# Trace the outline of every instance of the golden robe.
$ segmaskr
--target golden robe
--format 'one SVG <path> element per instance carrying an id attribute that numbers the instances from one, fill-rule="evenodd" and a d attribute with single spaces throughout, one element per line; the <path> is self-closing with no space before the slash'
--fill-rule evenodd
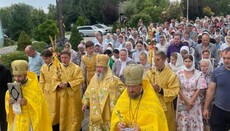
<path id="1" fill-rule="evenodd" d="M 94 75 L 96 70 L 96 54 L 94 53 L 93 52 L 92 56 L 88 56 L 86 53 L 82 58 L 81 67 L 83 75 L 84 82 L 85 80 L 87 84 L 86 86 L 88 86 L 88 83 L 89 85 L 91 79 Z"/>
<path id="2" fill-rule="evenodd" d="M 163 72 L 160 72 L 156 69 L 154 69 L 148 72 L 144 79 L 148 80 L 152 85 L 156 84 L 160 85 L 158 86 L 163 89 L 163 95 L 158 92 L 156 93 L 163 108 L 165 113 L 170 131 L 176 131 L 176 126 L 175 113 L 174 108 L 173 101 L 177 96 L 179 92 L 179 83 L 178 79 L 176 75 L 169 67 L 165 67 L 162 71 Z"/>
<path id="3" fill-rule="evenodd" d="M 139 128 L 140 126 L 141 131 L 168 131 L 167 121 L 164 112 L 156 95 L 153 90 L 151 85 L 147 80 L 143 80 L 142 83 L 143 90 L 143 94 L 140 102 L 136 123 Z M 136 109 L 138 102 L 139 104 L 139 99 L 135 100 L 131 99 L 132 105 L 132 112 L 130 112 L 130 99 L 128 95 L 127 89 L 126 88 L 118 100 L 114 108 L 112 115 L 111 123 L 111 127 L 110 131 L 118 131 L 117 124 L 121 119 L 123 123 L 124 122 L 128 125 L 132 122 L 130 114 L 132 114 Z M 118 111 L 120 111 L 120 115 L 124 118 L 120 119 L 116 113 Z"/>
<path id="4" fill-rule="evenodd" d="M 58 93 L 60 101 L 60 119 L 59 117 L 60 125 L 60 131 L 79 131 L 81 128 L 81 122 L 83 119 L 83 113 L 81 109 L 82 106 L 80 92 L 80 86 L 82 82 L 83 81 L 81 68 L 77 65 L 71 62 L 70 62 L 68 66 L 64 66 L 63 64 L 60 64 L 60 72 L 55 74 L 53 78 L 54 90 L 52 91 L 56 91 Z M 70 86 L 71 87 L 66 87 L 61 89 L 57 89 L 57 87 L 61 82 L 63 83 L 68 82 Z"/>
<path id="5" fill-rule="evenodd" d="M 26 83 L 22 85 L 22 92 L 23 98 L 27 99 L 27 104 L 22 106 L 21 107 L 21 114 L 14 114 L 12 106 L 9 106 L 9 104 L 6 104 L 6 110 L 8 126 L 8 131 L 12 131 L 14 128 L 14 131 L 30 131 L 31 127 L 34 131 L 52 131 L 52 127 L 49 114 L 47 103 L 43 94 L 40 86 L 37 79 L 37 75 L 36 74 L 32 72 L 28 72 L 27 75 L 28 79 Z M 7 103 L 10 98 L 9 91 L 6 92 L 5 102 Z"/>
<path id="6" fill-rule="evenodd" d="M 59 98 L 57 92 L 53 92 L 53 90 L 52 79 L 56 71 L 56 68 L 54 64 L 53 63 L 50 65 L 45 64 L 41 67 L 40 72 L 40 76 L 39 81 L 41 86 L 46 99 L 48 104 L 50 114 L 52 125 L 55 125 L 59 123 L 59 111 L 60 103 Z"/>
<path id="7" fill-rule="evenodd" d="M 108 69 L 103 79 L 100 81 L 97 80 L 96 76 L 93 77 L 83 97 L 82 101 L 84 105 L 90 106 L 90 112 L 89 127 L 89 131 L 100 131 L 98 130 L 108 131 L 110 128 L 110 124 L 112 112 L 117 100 L 125 88 L 124 84 L 121 82 L 119 78 L 114 75 L 110 69 Z"/>

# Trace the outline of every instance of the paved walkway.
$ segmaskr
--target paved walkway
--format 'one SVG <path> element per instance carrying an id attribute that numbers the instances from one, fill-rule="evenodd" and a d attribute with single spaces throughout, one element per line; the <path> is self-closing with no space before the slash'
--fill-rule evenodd
<path id="1" fill-rule="evenodd" d="M 0 54 L 4 54 L 16 51 L 16 48 L 18 47 L 14 46 L 10 46 L 8 47 L 1 47 L 0 50 Z"/>
<path id="2" fill-rule="evenodd" d="M 86 109 L 84 113 L 84 118 L 82 122 L 82 131 L 88 131 L 88 127 L 89 115 L 89 109 Z"/>

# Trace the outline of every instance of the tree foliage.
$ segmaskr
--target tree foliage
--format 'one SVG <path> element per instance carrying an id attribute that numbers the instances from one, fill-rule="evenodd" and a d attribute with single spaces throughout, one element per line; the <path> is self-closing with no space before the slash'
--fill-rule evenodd
<path id="1" fill-rule="evenodd" d="M 148 24 L 151 22 L 160 22 L 162 21 L 161 14 L 166 8 L 169 4 L 170 3 L 166 0 L 130 0 L 123 2 L 121 5 L 121 9 L 126 17 L 128 18 L 128 24 L 132 26 L 137 26 L 137 24 L 138 18 L 143 20 L 144 18 L 144 23 L 147 24 Z M 133 23 L 134 22 L 136 23 Z"/>
<path id="2" fill-rule="evenodd" d="M 123 14 L 125 14 L 125 16 L 129 18 L 134 14 L 138 13 L 137 5 L 136 1 L 137 2 L 136 0 L 128 0 L 120 4 L 120 9 Z"/>
<path id="3" fill-rule="evenodd" d="M 72 47 L 74 50 L 78 50 L 77 45 L 78 47 L 78 45 L 83 39 L 83 38 L 79 32 L 76 25 L 74 25 L 71 32 L 72 32 L 70 38 L 69 42 L 71 43 Z"/>
<path id="4" fill-rule="evenodd" d="M 27 61 L 28 60 L 26 54 L 25 55 L 24 51 L 15 51 L 17 52 L 13 52 L 5 54 L 2 55 L 2 61 L 3 65 L 7 67 L 7 68 L 11 70 L 11 63 L 15 60 L 26 60 Z"/>
<path id="5" fill-rule="evenodd" d="M 77 27 L 78 26 L 82 26 L 86 24 L 87 22 L 85 17 L 81 16 L 79 16 L 76 22 Z"/>
<path id="6" fill-rule="evenodd" d="M 45 43 L 50 43 L 50 41 L 49 36 L 53 36 L 51 37 L 55 38 L 53 37 L 58 36 L 58 32 L 59 33 L 57 25 L 55 21 L 51 20 L 47 20 L 43 23 L 38 25 L 34 30 L 34 39 L 40 41 L 47 42 Z"/>
<path id="7" fill-rule="evenodd" d="M 31 45 L 32 43 L 31 39 L 23 30 L 20 34 L 17 44 L 18 47 L 17 50 L 21 51 L 25 51 L 24 50 L 27 45 Z"/>
<path id="8" fill-rule="evenodd" d="M 57 10 L 55 5 L 49 4 L 48 8 L 48 12 L 47 17 L 48 19 L 57 20 Z"/>
<path id="9" fill-rule="evenodd" d="M 5 8 L 0 8 L 0 18 L 2 22 L 2 26 L 4 30 L 4 33 L 9 36 L 10 35 L 9 30 L 9 29 L 11 25 L 10 26 L 11 16 L 11 10 L 13 10 L 9 7 L 3 7 Z"/>
<path id="10" fill-rule="evenodd" d="M 216 13 L 213 13 L 210 7 L 207 6 L 203 8 L 203 14 L 209 16 L 209 17 L 214 15 Z"/>
<path id="11" fill-rule="evenodd" d="M 193 1 L 189 1 L 189 19 L 196 19 L 196 17 L 204 17 L 206 15 L 218 15 L 216 16 L 222 15 L 226 15 L 230 13 L 230 7 L 229 9 L 230 1 L 228 0 L 191 0 Z M 187 0 L 183 0 L 181 1 L 184 8 L 183 7 L 184 16 L 186 16 L 187 4 Z"/>
<path id="12" fill-rule="evenodd" d="M 170 18 L 174 18 L 179 19 L 180 16 L 183 16 L 183 11 L 180 3 L 176 2 L 172 2 L 174 3 L 171 3 L 169 7 L 167 8 L 166 13 L 167 11 L 167 16 L 165 17 Z"/>
<path id="13" fill-rule="evenodd" d="M 47 16 L 43 10 L 41 9 L 32 9 L 31 14 L 31 19 L 33 28 L 34 27 L 38 26 L 39 24 L 45 22 L 47 18 Z"/>
<path id="14" fill-rule="evenodd" d="M 47 44 L 45 42 L 41 42 L 35 41 L 33 43 L 32 41 L 32 46 L 36 51 L 41 52 L 47 47 Z"/>
<path id="15" fill-rule="evenodd" d="M 140 14 L 133 15 L 129 21 L 128 20 L 128 25 L 132 27 L 136 27 L 139 20 L 139 19 L 143 19 L 142 20 L 144 24 L 144 25 L 148 25 L 151 21 L 151 16 L 147 14 L 143 13 L 138 13 Z"/>
<path id="16" fill-rule="evenodd" d="M 20 4 L 22 3 L 13 5 L 11 15 L 10 27 L 9 28 L 10 37 L 14 40 L 18 39 L 19 35 L 20 35 L 21 31 L 25 31 L 27 34 L 31 35 L 31 31 L 33 27 L 32 26 L 32 21 L 30 15 L 31 10 L 32 12 L 32 6 L 31 6 L 24 4 Z"/>

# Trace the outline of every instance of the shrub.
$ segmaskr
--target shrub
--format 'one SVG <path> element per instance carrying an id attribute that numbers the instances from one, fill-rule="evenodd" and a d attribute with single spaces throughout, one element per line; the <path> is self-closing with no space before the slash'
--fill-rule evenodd
<path id="1" fill-rule="evenodd" d="M 41 52 L 47 47 L 47 44 L 45 42 L 41 42 L 35 41 L 32 43 L 32 46 L 36 51 Z"/>
<path id="2" fill-rule="evenodd" d="M 25 49 L 27 45 L 31 45 L 32 43 L 31 39 L 23 30 L 20 34 L 17 44 L 18 48 L 16 48 L 20 51 L 24 51 L 24 49 Z"/>
<path id="3" fill-rule="evenodd" d="M 52 36 L 54 38 L 56 35 L 58 38 L 59 33 L 58 28 L 56 22 L 57 21 L 51 20 L 46 20 L 44 23 L 40 24 L 33 30 L 34 34 L 34 36 L 35 40 L 39 41 L 43 41 L 47 43 L 51 43 L 50 42 L 49 36 Z"/>
<path id="4" fill-rule="evenodd" d="M 209 17 L 214 15 L 216 13 L 212 12 L 212 11 L 210 7 L 207 6 L 203 8 L 203 14 L 209 16 Z"/>
<path id="5" fill-rule="evenodd" d="M 4 64 L 7 68 L 11 69 L 11 63 L 15 60 L 26 60 L 27 62 L 27 57 L 25 53 L 23 52 L 25 51 L 14 51 L 16 52 L 12 52 L 7 54 L 3 54 L 2 56 L 2 60 L 3 66 Z"/>
<path id="6" fill-rule="evenodd" d="M 77 50 L 78 48 L 77 49 L 78 44 L 82 41 L 80 40 L 83 40 L 83 38 L 79 32 L 76 25 L 74 25 L 71 32 L 72 32 L 70 38 L 69 42 L 71 43 L 72 47 L 72 49 Z"/>
<path id="7" fill-rule="evenodd" d="M 77 18 L 76 25 L 78 26 L 82 26 L 86 24 L 86 18 L 82 16 L 80 16 Z"/>
<path id="8" fill-rule="evenodd" d="M 128 20 L 128 25 L 131 27 L 137 27 L 137 26 L 139 19 L 143 19 L 142 20 L 144 24 L 144 25 L 148 25 L 151 21 L 151 19 L 150 15 L 142 13 L 138 13 L 140 14 L 133 15 L 129 21 Z"/>
<path id="9" fill-rule="evenodd" d="M 3 44 L 4 46 L 8 46 L 15 45 L 17 43 L 15 41 L 9 38 L 4 38 L 4 43 Z"/>
<path id="10" fill-rule="evenodd" d="M 118 29 L 124 28 L 124 25 L 123 25 L 119 23 L 114 23 L 112 27 L 112 33 L 116 33 L 116 29 L 117 29 L 120 28 Z"/>

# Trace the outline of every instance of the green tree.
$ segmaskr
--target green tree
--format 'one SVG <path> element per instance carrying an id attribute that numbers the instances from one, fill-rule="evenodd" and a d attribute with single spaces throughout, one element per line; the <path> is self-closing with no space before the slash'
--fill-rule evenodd
<path id="1" fill-rule="evenodd" d="M 133 15 L 137 13 L 138 13 L 137 4 L 136 6 L 137 2 L 136 0 L 128 0 L 120 4 L 120 9 L 123 14 L 125 14 L 125 16 L 129 18 Z"/>
<path id="2" fill-rule="evenodd" d="M 62 0 L 61 7 L 62 5 L 62 12 L 64 17 L 64 21 L 66 29 L 67 30 L 71 30 L 71 25 L 73 25 L 76 21 L 78 17 L 78 15 L 79 17 L 81 13 L 82 15 L 82 13 L 79 6 L 79 0 Z"/>
<path id="3" fill-rule="evenodd" d="M 31 45 L 32 43 L 31 39 L 23 30 L 20 34 L 19 38 L 17 42 L 17 46 L 18 46 L 17 50 L 21 51 L 25 51 L 24 50 L 27 45 Z"/>
<path id="4" fill-rule="evenodd" d="M 179 19 L 181 15 L 182 17 L 183 15 L 183 11 L 181 7 L 181 4 L 177 2 L 173 2 L 175 3 L 171 3 L 169 7 L 167 9 L 167 17 L 170 18 L 174 18 Z"/>
<path id="5" fill-rule="evenodd" d="M 53 36 L 51 37 L 55 38 L 53 37 L 58 36 L 58 32 L 59 33 L 57 25 L 55 21 L 51 20 L 47 20 L 43 23 L 38 25 L 34 30 L 34 39 L 40 41 L 47 42 L 45 43 L 50 43 L 50 41 L 49 36 Z"/>
<path id="6" fill-rule="evenodd" d="M 32 9 L 31 14 L 31 19 L 33 27 L 35 27 L 39 25 L 41 23 L 45 22 L 47 20 L 47 16 L 43 10 L 41 9 Z"/>
<path id="7" fill-rule="evenodd" d="M 82 26 L 86 24 L 86 22 L 85 17 L 81 16 L 79 16 L 76 22 L 77 27 L 78 26 Z"/>
<path id="8" fill-rule="evenodd" d="M 12 8 L 8 7 L 3 7 L 5 8 L 0 8 L 0 18 L 2 22 L 3 30 L 4 28 L 4 33 L 9 36 L 10 35 L 9 31 L 11 18 L 11 14 Z"/>
<path id="9" fill-rule="evenodd" d="M 78 45 L 83 39 L 83 38 L 79 32 L 76 25 L 74 25 L 71 32 L 72 32 L 70 38 L 69 42 L 71 43 L 72 47 L 74 50 L 78 50 L 77 45 L 78 47 Z"/>
<path id="10" fill-rule="evenodd" d="M 209 17 L 214 15 L 216 13 L 213 13 L 210 7 L 207 6 L 203 8 L 203 14 L 209 16 Z"/>
<path id="11" fill-rule="evenodd" d="M 12 5 L 12 9 L 13 7 L 11 14 L 11 18 L 9 30 L 10 36 L 13 40 L 17 40 L 21 32 L 21 31 L 25 31 L 27 34 L 31 35 L 31 31 L 33 27 L 32 24 L 31 18 L 30 15 L 31 17 L 31 12 L 33 8 L 34 7 L 24 4 L 20 3 L 18 4 Z"/>
<path id="12" fill-rule="evenodd" d="M 119 17 L 118 10 L 118 6 L 117 4 L 105 3 L 104 4 L 101 9 L 102 16 L 102 20 L 104 20 L 100 22 L 103 22 L 105 24 L 113 24 Z"/>
<path id="13" fill-rule="evenodd" d="M 151 21 L 151 19 L 150 15 L 144 13 L 141 13 L 133 15 L 129 21 L 128 20 L 128 25 L 132 27 L 136 27 L 139 20 L 139 19 L 143 19 L 142 20 L 144 24 L 144 25 L 148 25 Z"/>
<path id="14" fill-rule="evenodd" d="M 51 4 L 49 4 L 48 9 L 48 14 L 47 15 L 48 19 L 57 20 L 57 10 L 55 5 Z"/>

